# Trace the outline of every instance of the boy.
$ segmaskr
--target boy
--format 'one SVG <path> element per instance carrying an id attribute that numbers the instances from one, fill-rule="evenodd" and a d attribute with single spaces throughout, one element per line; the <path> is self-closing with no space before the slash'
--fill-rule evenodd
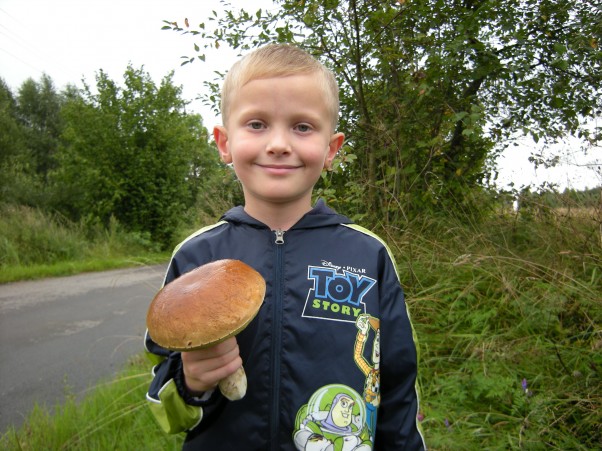
<path id="1" fill-rule="evenodd" d="M 394 262 L 387 247 L 377 237 L 326 207 L 321 201 L 311 208 L 312 189 L 324 168 L 329 168 L 345 137 L 335 131 L 338 115 L 338 88 L 331 72 L 304 51 L 290 45 L 269 45 L 255 51 L 234 65 L 223 83 L 221 110 L 224 125 L 215 127 L 214 136 L 222 162 L 232 165 L 243 187 L 245 206 L 229 210 L 217 224 L 202 229 L 177 246 L 168 269 L 165 284 L 201 264 L 224 258 L 240 259 L 258 270 L 267 281 L 266 299 L 258 315 L 242 333 L 210 349 L 175 354 L 158 347 L 147 334 L 145 347 L 158 361 L 147 397 L 160 424 L 169 432 L 189 431 L 183 449 L 224 450 L 373 450 L 424 450 L 424 443 L 417 426 L 416 355 L 410 324 Z M 241 401 L 229 402 L 214 388 L 221 379 L 235 371 L 243 362 L 250 387 Z"/>

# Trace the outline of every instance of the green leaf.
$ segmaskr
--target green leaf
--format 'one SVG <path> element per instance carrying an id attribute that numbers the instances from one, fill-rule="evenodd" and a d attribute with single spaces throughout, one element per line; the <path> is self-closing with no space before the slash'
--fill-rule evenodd
<path id="1" fill-rule="evenodd" d="M 553 97 L 550 101 L 550 105 L 555 108 L 560 108 L 564 107 L 565 103 L 565 102 L 562 98 L 558 97 Z"/>
<path id="2" fill-rule="evenodd" d="M 455 122 L 462 121 L 467 115 L 468 117 L 468 112 L 465 111 L 461 111 L 456 113 L 452 116 L 452 120 Z"/>
<path id="3" fill-rule="evenodd" d="M 554 47 L 555 52 L 561 55 L 565 54 L 567 51 L 567 49 L 565 45 L 557 42 L 558 43 L 554 43 L 553 47 Z"/>

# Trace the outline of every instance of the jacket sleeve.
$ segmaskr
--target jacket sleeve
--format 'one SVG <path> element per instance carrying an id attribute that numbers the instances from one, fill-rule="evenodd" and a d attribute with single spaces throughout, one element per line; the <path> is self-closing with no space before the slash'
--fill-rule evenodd
<path id="1" fill-rule="evenodd" d="M 382 272 L 380 284 L 381 310 L 381 402 L 378 415 L 375 442 L 378 449 L 422 450 L 426 449 L 420 426 L 417 419 L 418 410 L 417 363 L 417 355 L 413 330 L 393 258 L 388 249 L 381 254 Z"/>
<path id="2" fill-rule="evenodd" d="M 153 377 L 146 396 L 150 409 L 160 426 L 166 433 L 173 434 L 188 431 L 199 425 L 202 419 L 214 409 L 221 394 L 214 392 L 208 392 L 204 398 L 197 398 L 190 396 L 185 388 L 181 357 L 180 352 L 173 352 L 161 347 L 153 341 L 147 329 L 144 342 L 147 356 L 154 366 L 152 370 Z M 176 278 L 173 259 L 165 279 L 164 285 Z"/>
<path id="3" fill-rule="evenodd" d="M 194 406 L 187 403 L 181 394 L 176 381 L 180 377 L 181 367 L 181 361 L 179 353 L 171 353 L 155 344 L 149 336 L 147 331 L 145 342 L 146 349 L 150 360 L 156 363 L 152 370 L 153 378 L 146 396 L 152 413 L 163 430 L 170 434 L 182 432 L 193 428 L 200 423 L 203 416 L 203 407 L 199 405 Z"/>

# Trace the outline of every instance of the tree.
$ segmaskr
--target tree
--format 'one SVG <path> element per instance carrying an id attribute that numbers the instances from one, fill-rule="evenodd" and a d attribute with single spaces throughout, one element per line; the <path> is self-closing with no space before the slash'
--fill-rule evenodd
<path id="1" fill-rule="evenodd" d="M 217 155 L 209 147 L 207 133 L 199 116 L 185 113 L 186 102 L 181 98 L 181 87 L 173 86 L 171 73 L 157 86 L 143 70 L 128 67 L 124 75 L 124 86 L 120 87 L 101 70 L 96 76 L 96 94 L 86 85 L 79 95 L 72 95 L 62 111 L 66 126 L 60 151 L 60 168 L 54 175 L 55 182 L 63 197 L 60 207 L 75 219 L 87 216 L 107 224 L 112 216 L 131 231 L 150 232 L 152 238 L 164 247 L 173 245 L 170 241 L 183 213 L 194 201 L 193 190 L 217 163 Z"/>
<path id="2" fill-rule="evenodd" d="M 23 82 L 18 92 L 18 115 L 26 133 L 26 139 L 30 154 L 32 167 L 42 183 L 46 184 L 48 180 L 48 174 L 56 165 L 55 159 L 62 127 L 60 112 L 63 100 L 61 95 L 57 92 L 52 80 L 48 75 L 44 74 L 38 83 L 30 78 Z"/>
<path id="3" fill-rule="evenodd" d="M 60 111 L 63 100 L 61 95 L 56 90 L 50 77 L 43 75 L 39 82 L 29 79 L 22 83 L 15 98 L 3 81 L 0 88 L 1 120 L 0 147 L 2 154 L 0 160 L 2 199 L 6 201 L 33 206 L 44 206 L 47 200 L 46 192 L 49 172 L 55 167 L 55 159 L 61 128 Z"/>
<path id="4" fill-rule="evenodd" d="M 13 197 L 13 193 L 12 187 L 15 183 L 15 173 L 19 165 L 20 156 L 25 152 L 25 141 L 24 132 L 18 120 L 16 99 L 14 97 L 10 89 L 6 84 L 3 79 L 0 79 L 0 200 L 6 201 Z"/>
<path id="5" fill-rule="evenodd" d="M 578 135 L 587 142 L 600 141 L 600 128 L 592 131 L 584 125 L 602 110 L 602 78 L 599 39 L 602 32 L 602 13 L 600 1 L 522 0 L 399 0 L 395 1 L 369 0 L 276 0 L 277 9 L 251 13 L 224 8 L 223 16 L 214 13 L 210 24 L 200 24 L 198 29 L 183 29 L 167 21 L 165 28 L 196 35 L 200 43 L 194 46 L 204 60 L 203 49 L 227 44 L 235 48 L 249 49 L 271 41 L 296 43 L 310 51 L 333 69 L 340 81 L 342 107 L 341 128 L 349 138 L 345 152 L 354 154 L 358 159 L 330 180 L 341 199 L 351 191 L 358 206 L 370 206 L 382 218 L 394 219 L 398 213 L 427 208 L 437 209 L 441 203 L 462 204 L 470 191 L 483 185 L 489 171 L 488 164 L 518 132 L 531 135 L 535 141 L 552 141 L 564 135 Z M 368 186 L 367 194 L 358 188 Z"/>

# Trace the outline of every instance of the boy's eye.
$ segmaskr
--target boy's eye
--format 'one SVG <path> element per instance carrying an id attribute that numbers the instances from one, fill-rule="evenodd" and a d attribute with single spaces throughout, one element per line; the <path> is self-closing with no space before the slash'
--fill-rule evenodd
<path id="1" fill-rule="evenodd" d="M 308 132 L 312 130 L 312 128 L 310 125 L 306 124 L 298 124 L 296 127 L 296 129 L 300 132 L 304 133 Z"/>
<path id="2" fill-rule="evenodd" d="M 248 127 L 254 130 L 259 130 L 263 128 L 263 123 L 259 121 L 253 121 L 248 124 Z"/>

